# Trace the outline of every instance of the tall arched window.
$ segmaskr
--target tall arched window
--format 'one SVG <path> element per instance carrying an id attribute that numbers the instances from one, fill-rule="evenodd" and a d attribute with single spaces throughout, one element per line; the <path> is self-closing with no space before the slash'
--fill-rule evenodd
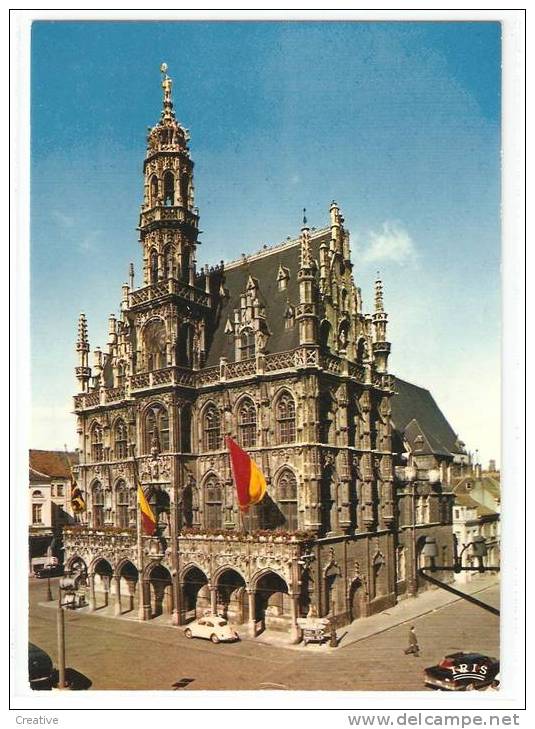
<path id="1" fill-rule="evenodd" d="M 163 182 L 164 192 L 163 190 L 164 205 L 173 206 L 175 201 L 174 182 L 174 174 L 170 171 L 166 171 L 164 175 Z"/>
<path id="2" fill-rule="evenodd" d="M 147 323 L 143 331 L 143 337 L 145 354 L 147 370 L 150 371 L 166 367 L 167 332 L 163 320 L 159 319 L 155 319 Z"/>
<path id="3" fill-rule="evenodd" d="M 104 492 L 101 483 L 98 481 L 94 483 L 92 490 L 92 517 L 93 527 L 101 527 L 104 523 Z"/>
<path id="4" fill-rule="evenodd" d="M 287 392 L 283 392 L 278 398 L 276 404 L 276 413 L 278 442 L 282 444 L 295 442 L 296 434 L 296 422 L 295 403 L 293 397 Z"/>
<path id="5" fill-rule="evenodd" d="M 157 206 L 158 201 L 158 179 L 156 175 L 153 175 L 150 182 L 150 203 L 151 207 Z"/>
<path id="6" fill-rule="evenodd" d="M 116 423 L 114 429 L 115 460 L 117 460 L 126 458 L 128 454 L 127 449 L 128 438 L 127 431 L 127 427 L 123 419 L 119 419 Z"/>
<path id="7" fill-rule="evenodd" d="M 177 344 L 177 363 L 182 366 L 191 367 L 193 364 L 193 326 L 188 322 L 181 323 Z"/>
<path id="8" fill-rule="evenodd" d="M 222 527 L 223 523 L 223 492 L 221 484 L 215 475 L 211 475 L 205 482 L 204 488 L 205 502 L 205 527 L 209 529 L 217 529 Z"/>
<path id="9" fill-rule="evenodd" d="M 125 528 L 129 526 L 129 492 L 126 484 L 124 480 L 121 480 L 117 482 L 115 489 L 116 501 L 116 527 Z"/>
<path id="10" fill-rule="evenodd" d="M 281 473 L 277 481 L 277 500 L 279 508 L 284 517 L 285 521 L 283 528 L 292 531 L 297 530 L 298 526 L 297 499 L 297 481 L 294 473 L 289 469 L 284 469 Z"/>
<path id="11" fill-rule="evenodd" d="M 256 446 L 257 430 L 257 416 L 255 404 L 249 397 L 240 402 L 238 413 L 238 420 L 239 440 L 242 447 L 246 448 Z"/>
<path id="12" fill-rule="evenodd" d="M 150 277 L 150 284 L 153 285 L 157 284 L 158 280 L 158 254 L 156 250 L 152 249 L 150 253 L 149 261 Z"/>
<path id="13" fill-rule="evenodd" d="M 240 339 L 240 360 L 244 360 L 255 356 L 255 336 L 253 330 L 250 328 L 246 328 L 241 332 Z"/>
<path id="14" fill-rule="evenodd" d="M 122 387 L 125 383 L 126 370 L 126 366 L 124 362 L 119 362 L 117 366 L 117 387 Z"/>
<path id="15" fill-rule="evenodd" d="M 204 449 L 208 451 L 218 450 L 221 445 L 221 423 L 220 412 L 214 404 L 210 404 L 205 410 L 203 420 L 203 431 Z"/>
<path id="16" fill-rule="evenodd" d="M 93 462 L 98 462 L 103 460 L 103 432 L 101 426 L 96 422 L 91 429 L 91 458 Z"/>
<path id="17" fill-rule="evenodd" d="M 161 452 L 167 452 L 169 449 L 169 419 L 167 410 L 163 405 L 157 404 L 153 404 L 146 413 L 145 422 L 145 452 L 149 454 L 154 447 Z"/>

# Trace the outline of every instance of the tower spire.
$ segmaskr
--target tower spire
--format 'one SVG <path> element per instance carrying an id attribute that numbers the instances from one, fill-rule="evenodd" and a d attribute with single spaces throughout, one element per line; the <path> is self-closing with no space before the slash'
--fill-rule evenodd
<path id="1" fill-rule="evenodd" d="M 308 227 L 306 215 L 306 208 L 303 208 L 303 224 L 301 230 L 301 269 L 312 269 L 312 259 L 310 243 L 310 231 Z"/>
<path id="2" fill-rule="evenodd" d="M 89 380 L 91 376 L 91 369 L 88 364 L 89 344 L 86 318 L 84 312 L 79 315 L 78 328 L 78 334 L 76 344 L 76 348 L 78 355 L 78 365 L 75 369 L 76 376 L 79 382 L 80 392 L 87 392 Z"/>
<path id="3" fill-rule="evenodd" d="M 378 270 L 377 277 L 375 283 L 375 313 L 384 313 L 383 292 L 383 285 L 380 277 L 380 273 Z"/>

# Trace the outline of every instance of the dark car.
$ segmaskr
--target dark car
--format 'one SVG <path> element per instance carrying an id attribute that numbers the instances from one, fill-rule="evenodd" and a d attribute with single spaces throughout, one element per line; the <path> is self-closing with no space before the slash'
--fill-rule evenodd
<path id="1" fill-rule="evenodd" d="M 47 565 L 34 571 L 35 572 L 35 578 L 43 578 L 60 576 L 64 576 L 64 569 L 63 565 Z"/>
<path id="2" fill-rule="evenodd" d="M 53 664 L 49 655 L 40 648 L 29 642 L 28 653 L 28 670 L 30 686 L 33 690 L 46 689 L 50 689 L 52 684 L 53 670 Z"/>
<path id="3" fill-rule="evenodd" d="M 495 682 L 500 669 L 499 661 L 495 658 L 474 652 L 457 652 L 446 656 L 436 665 L 424 669 L 424 681 L 427 686 L 440 690 L 461 691 L 486 688 Z"/>

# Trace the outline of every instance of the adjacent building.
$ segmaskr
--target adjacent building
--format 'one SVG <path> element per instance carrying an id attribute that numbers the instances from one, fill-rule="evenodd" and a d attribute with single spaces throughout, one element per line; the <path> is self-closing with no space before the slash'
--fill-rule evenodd
<path id="1" fill-rule="evenodd" d="M 500 474 L 492 460 L 487 471 L 483 471 L 479 463 L 466 475 L 458 479 L 453 487 L 453 491 L 455 499 L 453 507 L 453 531 L 457 546 L 458 553 L 462 555 L 463 566 L 477 565 L 474 561 L 472 550 L 470 546 L 476 537 L 484 537 L 487 549 L 486 565 L 496 567 L 500 565 Z M 474 572 L 463 572 L 456 576 L 457 580 L 463 582 L 469 581 L 479 574 L 475 569 Z"/>
<path id="2" fill-rule="evenodd" d="M 32 448 L 29 452 L 29 569 L 31 574 L 38 568 L 43 566 L 51 556 L 62 560 L 61 545 L 62 527 L 74 523 L 70 500 L 71 482 L 71 465 L 78 464 L 78 454 L 63 451 L 36 450 Z"/>
<path id="3" fill-rule="evenodd" d="M 119 316 L 110 315 L 107 348 L 95 348 L 91 367 L 87 321 L 80 315 L 77 340 L 79 393 L 73 398 L 78 426 L 80 463 L 75 472 L 88 506 L 81 525 L 65 529 L 65 555 L 69 568 L 87 570 L 90 610 L 113 603 L 116 614 L 136 609 L 141 620 L 165 613 L 176 624 L 183 624 L 206 608 L 228 615 L 255 635 L 267 628 L 288 631 L 298 640 L 297 619 L 311 611 L 343 624 L 383 610 L 421 589 L 416 571 L 425 537 L 434 536 L 446 561 L 452 559 L 452 498 L 449 476 L 468 456 L 428 392 L 396 378 L 388 371 L 389 346 L 381 280 L 376 280 L 374 307 L 368 313 L 355 280 L 348 232 L 340 207 L 332 201 L 324 228 L 311 229 L 305 217 L 299 234 L 280 244 L 214 267 L 198 267 L 199 212 L 194 203 L 193 167 L 186 130 L 176 119 L 171 96 L 172 80 L 164 73 L 162 118 L 149 132 L 143 170 L 139 233 L 143 262 L 140 286 L 135 286 L 133 265 L 122 291 Z M 231 435 L 251 454 L 267 478 L 268 496 L 241 518 L 224 438 Z M 138 477 L 159 518 L 159 536 L 137 538 L 136 482 Z"/>

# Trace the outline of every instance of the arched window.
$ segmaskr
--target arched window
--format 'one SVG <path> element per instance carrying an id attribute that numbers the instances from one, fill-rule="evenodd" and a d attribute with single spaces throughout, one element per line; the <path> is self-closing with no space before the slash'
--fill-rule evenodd
<path id="1" fill-rule="evenodd" d="M 223 493 L 221 485 L 216 476 L 212 474 L 205 482 L 204 488 L 205 502 L 205 527 L 209 529 L 217 529 L 222 527 L 223 521 Z"/>
<path id="2" fill-rule="evenodd" d="M 93 462 L 98 462 L 103 460 L 103 432 L 101 426 L 96 422 L 91 429 L 91 458 Z"/>
<path id="3" fill-rule="evenodd" d="M 145 327 L 143 333 L 144 346 L 147 370 L 150 371 L 160 369 L 166 367 L 166 356 L 167 334 L 164 322 L 160 319 L 156 319 L 149 322 Z"/>
<path id="4" fill-rule="evenodd" d="M 126 484 L 123 479 L 117 482 L 115 489 L 116 499 L 116 525 L 120 528 L 125 528 L 129 526 L 130 519 L 129 518 L 129 492 Z"/>
<path id="5" fill-rule="evenodd" d="M 128 437 L 127 432 L 127 427 L 123 419 L 121 419 L 116 422 L 114 429 L 115 460 L 125 459 L 128 455 L 127 448 Z"/>
<path id="6" fill-rule="evenodd" d="M 279 508 L 284 517 L 285 521 L 283 528 L 292 531 L 297 530 L 298 526 L 297 499 L 297 482 L 294 473 L 289 469 L 284 469 L 281 473 L 277 481 L 277 500 Z"/>
<path id="7" fill-rule="evenodd" d="M 203 421 L 204 449 L 208 451 L 218 450 L 221 445 L 221 423 L 220 412 L 214 404 L 210 404 L 206 409 L 204 413 Z"/>
<path id="8" fill-rule="evenodd" d="M 182 366 L 191 367 L 193 364 L 193 326 L 187 322 L 183 322 L 180 328 L 177 345 L 177 363 Z"/>
<path id="9" fill-rule="evenodd" d="M 126 366 L 124 362 L 119 362 L 117 366 L 117 387 L 121 387 L 125 385 Z"/>
<path id="10" fill-rule="evenodd" d="M 278 398 L 276 404 L 276 413 L 278 442 L 282 444 L 295 442 L 296 434 L 296 424 L 295 403 L 293 397 L 287 392 L 283 392 Z"/>
<path id="11" fill-rule="evenodd" d="M 242 447 L 246 448 L 256 446 L 257 430 L 257 419 L 256 408 L 253 402 L 249 397 L 240 402 L 238 413 L 238 419 L 239 441 Z"/>
<path id="12" fill-rule="evenodd" d="M 154 447 L 159 452 L 165 452 L 169 451 L 169 422 L 168 413 L 165 407 L 159 404 L 154 404 L 148 409 L 145 419 L 145 452 L 150 453 Z"/>
<path id="13" fill-rule="evenodd" d="M 174 174 L 170 171 L 166 171 L 164 175 L 163 182 L 164 192 L 163 190 L 164 204 L 165 205 L 173 206 L 175 201 L 174 184 Z"/>
<path id="14" fill-rule="evenodd" d="M 104 523 L 104 492 L 101 483 L 98 481 L 94 483 L 92 490 L 92 517 L 93 527 L 101 527 Z"/>
<path id="15" fill-rule="evenodd" d="M 158 201 L 158 179 L 156 175 L 153 175 L 150 182 L 150 203 L 151 207 L 157 206 Z"/>
<path id="16" fill-rule="evenodd" d="M 156 250 L 152 249 L 150 253 L 149 261 L 150 275 L 150 284 L 153 285 L 157 284 L 158 280 L 158 254 Z"/>
<path id="17" fill-rule="evenodd" d="M 249 328 L 245 328 L 241 333 L 240 338 L 240 360 L 244 360 L 255 356 L 255 336 L 253 330 Z"/>

